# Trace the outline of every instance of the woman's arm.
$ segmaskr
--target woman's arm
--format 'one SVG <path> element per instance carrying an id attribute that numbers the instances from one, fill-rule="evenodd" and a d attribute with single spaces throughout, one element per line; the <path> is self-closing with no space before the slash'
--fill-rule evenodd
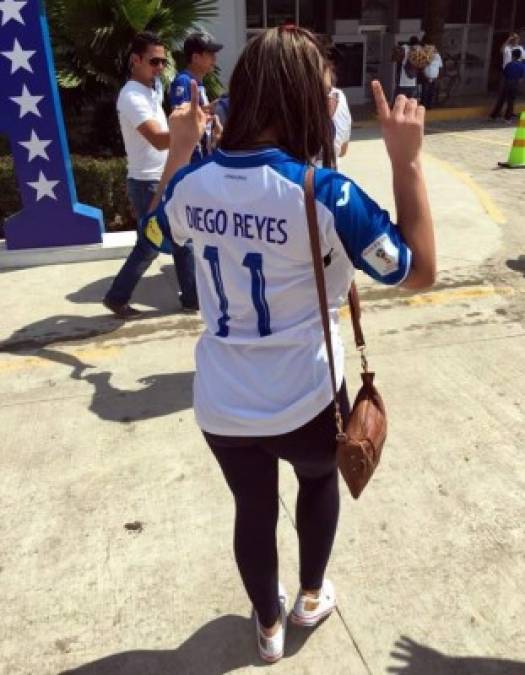
<path id="1" fill-rule="evenodd" d="M 397 223 L 403 237 L 412 252 L 411 270 L 402 285 L 407 288 L 419 289 L 431 286 L 435 282 L 436 270 L 436 257 L 432 217 L 422 170 L 420 157 L 423 137 L 425 108 L 418 105 L 416 99 L 408 99 L 402 95 L 397 97 L 392 110 L 388 106 L 381 84 L 375 79 L 372 87 L 385 144 L 391 161 L 393 176 L 393 187 L 397 212 Z"/>
<path id="2" fill-rule="evenodd" d="M 191 102 L 187 102 L 175 108 L 169 118 L 169 136 L 170 136 L 168 157 L 154 198 L 150 206 L 150 211 L 156 209 L 169 182 L 178 170 L 189 163 L 194 149 L 198 141 L 203 135 L 208 117 L 199 104 L 199 93 L 196 81 L 191 80 Z"/>

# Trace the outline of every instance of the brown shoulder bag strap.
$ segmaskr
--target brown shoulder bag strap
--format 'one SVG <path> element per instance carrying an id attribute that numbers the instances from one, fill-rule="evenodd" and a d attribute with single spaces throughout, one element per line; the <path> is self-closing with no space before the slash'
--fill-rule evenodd
<path id="1" fill-rule="evenodd" d="M 342 433 L 342 422 L 337 394 L 334 360 L 331 336 L 326 288 L 323 262 L 319 234 L 319 229 L 315 202 L 314 181 L 315 171 L 313 167 L 308 167 L 305 174 L 304 184 L 305 204 L 316 283 L 317 288 L 324 335 L 327 349 L 332 387 L 336 410 L 336 420 L 339 433 Z M 360 308 L 358 292 L 355 284 L 352 280 L 348 295 L 348 299 L 356 347 L 362 354 L 363 367 L 366 371 L 366 361 L 364 357 L 363 350 L 365 343 L 360 322 Z"/>

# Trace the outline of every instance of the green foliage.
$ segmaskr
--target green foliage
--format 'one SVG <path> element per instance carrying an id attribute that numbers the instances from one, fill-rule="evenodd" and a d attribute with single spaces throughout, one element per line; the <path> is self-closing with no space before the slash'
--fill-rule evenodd
<path id="1" fill-rule="evenodd" d="M 168 47 L 169 63 L 164 74 L 165 86 L 175 73 L 175 64 L 171 53 L 181 49 L 186 33 L 198 27 L 200 22 L 217 15 L 217 0 L 45 0 L 53 47 L 58 84 L 60 88 L 66 121 L 74 121 L 81 114 L 86 118 L 88 110 L 97 118 L 97 108 L 115 104 L 118 92 L 126 78 L 130 43 L 137 32 L 144 30 L 155 31 Z M 85 147 L 94 148 L 96 152 L 103 152 L 101 145 L 109 152 L 119 154 L 122 148 L 117 119 L 115 115 L 104 125 L 106 138 L 102 145 L 99 138 L 100 129 L 93 120 L 90 125 L 85 119 L 83 135 L 81 139 L 77 133 L 71 149 L 83 152 Z M 212 77 L 210 84 L 212 96 L 220 87 L 220 83 Z M 68 123 L 68 129 L 71 137 L 71 127 Z"/>
<path id="2" fill-rule="evenodd" d="M 2 227 L 4 219 L 8 216 L 19 211 L 22 206 L 14 174 L 12 160 L 10 156 L 0 156 L 0 237 L 4 236 Z"/>
<path id="3" fill-rule="evenodd" d="M 126 162 L 123 158 L 103 159 L 80 156 L 72 156 L 72 163 L 79 201 L 102 209 L 107 230 L 111 231 L 135 228 L 135 221 L 130 209 L 126 193 Z M 22 207 L 14 174 L 13 162 L 10 156 L 0 157 L 0 224 L 7 217 L 19 211 Z"/>
<path id="4" fill-rule="evenodd" d="M 135 228 L 135 220 L 131 211 L 126 192 L 126 177 L 127 173 L 126 160 L 122 158 L 103 159 L 76 155 L 72 157 L 73 170 L 77 188 L 78 198 L 80 202 L 89 204 L 102 209 L 107 230 L 111 231 Z"/>
<path id="5" fill-rule="evenodd" d="M 157 33 L 171 51 L 180 49 L 186 33 L 201 22 L 216 15 L 216 0 L 47 0 L 46 5 L 54 47 L 58 82 L 61 87 L 79 87 L 88 95 L 95 95 L 100 86 L 116 90 L 121 84 L 126 70 L 129 44 L 138 31 L 151 30 Z"/>

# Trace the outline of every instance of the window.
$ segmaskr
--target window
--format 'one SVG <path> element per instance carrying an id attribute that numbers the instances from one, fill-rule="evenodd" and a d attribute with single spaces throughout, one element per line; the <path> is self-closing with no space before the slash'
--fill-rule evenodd
<path id="1" fill-rule="evenodd" d="M 364 47 L 362 42 L 356 43 L 349 42 L 347 43 L 336 43 L 335 48 L 335 66 L 336 70 L 337 86 L 341 88 L 352 87 L 361 87 L 363 84 L 363 69 Z"/>
<path id="2" fill-rule="evenodd" d="M 285 23 L 296 23 L 296 4 L 295 0 L 267 0 L 267 26 L 272 27 L 281 25 Z"/>
<path id="3" fill-rule="evenodd" d="M 399 9 L 398 13 L 399 19 L 422 19 L 424 14 L 424 3 L 419 0 L 399 0 Z"/>
<path id="4" fill-rule="evenodd" d="M 304 27 L 316 33 L 326 33 L 326 28 L 327 24 L 326 17 L 326 4 L 315 0 L 299 0 L 299 24 Z"/>
<path id="5" fill-rule="evenodd" d="M 260 28 L 265 25 L 264 18 L 264 0 L 246 0 L 246 5 L 247 27 L 250 28 Z"/>
<path id="6" fill-rule="evenodd" d="M 521 2 L 517 2 L 516 11 L 515 22 L 514 29 L 519 32 L 525 29 L 525 4 L 522 0 Z"/>
<path id="7" fill-rule="evenodd" d="M 468 5 L 468 0 L 453 0 L 449 5 L 449 6 L 445 23 L 460 24 L 466 23 L 467 19 Z"/>
<path id="8" fill-rule="evenodd" d="M 363 7 L 361 19 L 361 23 L 367 25 L 384 25 L 389 24 L 391 17 L 391 9 L 389 0 L 363 0 Z"/>
<path id="9" fill-rule="evenodd" d="M 246 0 L 246 10 L 248 35 L 254 35 L 253 30 L 277 26 L 287 23 L 296 23 L 317 33 L 327 33 L 327 8 L 326 3 L 315 0 Z"/>
<path id="10" fill-rule="evenodd" d="M 362 6 L 361 0 L 333 0 L 333 16 L 334 20 L 355 20 L 361 18 Z"/>
<path id="11" fill-rule="evenodd" d="M 514 6 L 514 0 L 498 0 L 496 9 L 496 13 L 495 30 L 505 30 L 511 31 L 512 25 L 511 24 Z"/>
<path id="12" fill-rule="evenodd" d="M 472 0 L 471 11 L 471 23 L 475 23 L 492 24 L 493 0 Z"/>

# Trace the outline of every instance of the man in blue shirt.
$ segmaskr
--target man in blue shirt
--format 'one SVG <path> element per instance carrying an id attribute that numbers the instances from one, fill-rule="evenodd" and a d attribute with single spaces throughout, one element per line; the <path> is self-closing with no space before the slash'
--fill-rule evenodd
<path id="1" fill-rule="evenodd" d="M 203 78 L 214 70 L 216 62 L 216 55 L 224 46 L 218 42 L 207 32 L 194 32 L 187 37 L 183 47 L 186 64 L 186 68 L 177 75 L 170 88 L 170 101 L 173 108 L 191 100 L 191 79 L 195 80 L 199 86 L 200 106 L 210 105 L 203 82 Z M 191 159 L 192 163 L 201 159 L 209 154 L 211 150 L 211 123 L 200 142 L 196 147 Z"/>
<path id="2" fill-rule="evenodd" d="M 516 48 L 512 50 L 512 61 L 506 65 L 503 71 L 504 81 L 501 92 L 490 115 L 491 120 L 499 117 L 504 104 L 506 104 L 505 120 L 510 122 L 515 115 L 513 107 L 517 96 L 520 79 L 525 76 L 525 63 L 521 61 L 522 55 L 521 48 Z"/>

